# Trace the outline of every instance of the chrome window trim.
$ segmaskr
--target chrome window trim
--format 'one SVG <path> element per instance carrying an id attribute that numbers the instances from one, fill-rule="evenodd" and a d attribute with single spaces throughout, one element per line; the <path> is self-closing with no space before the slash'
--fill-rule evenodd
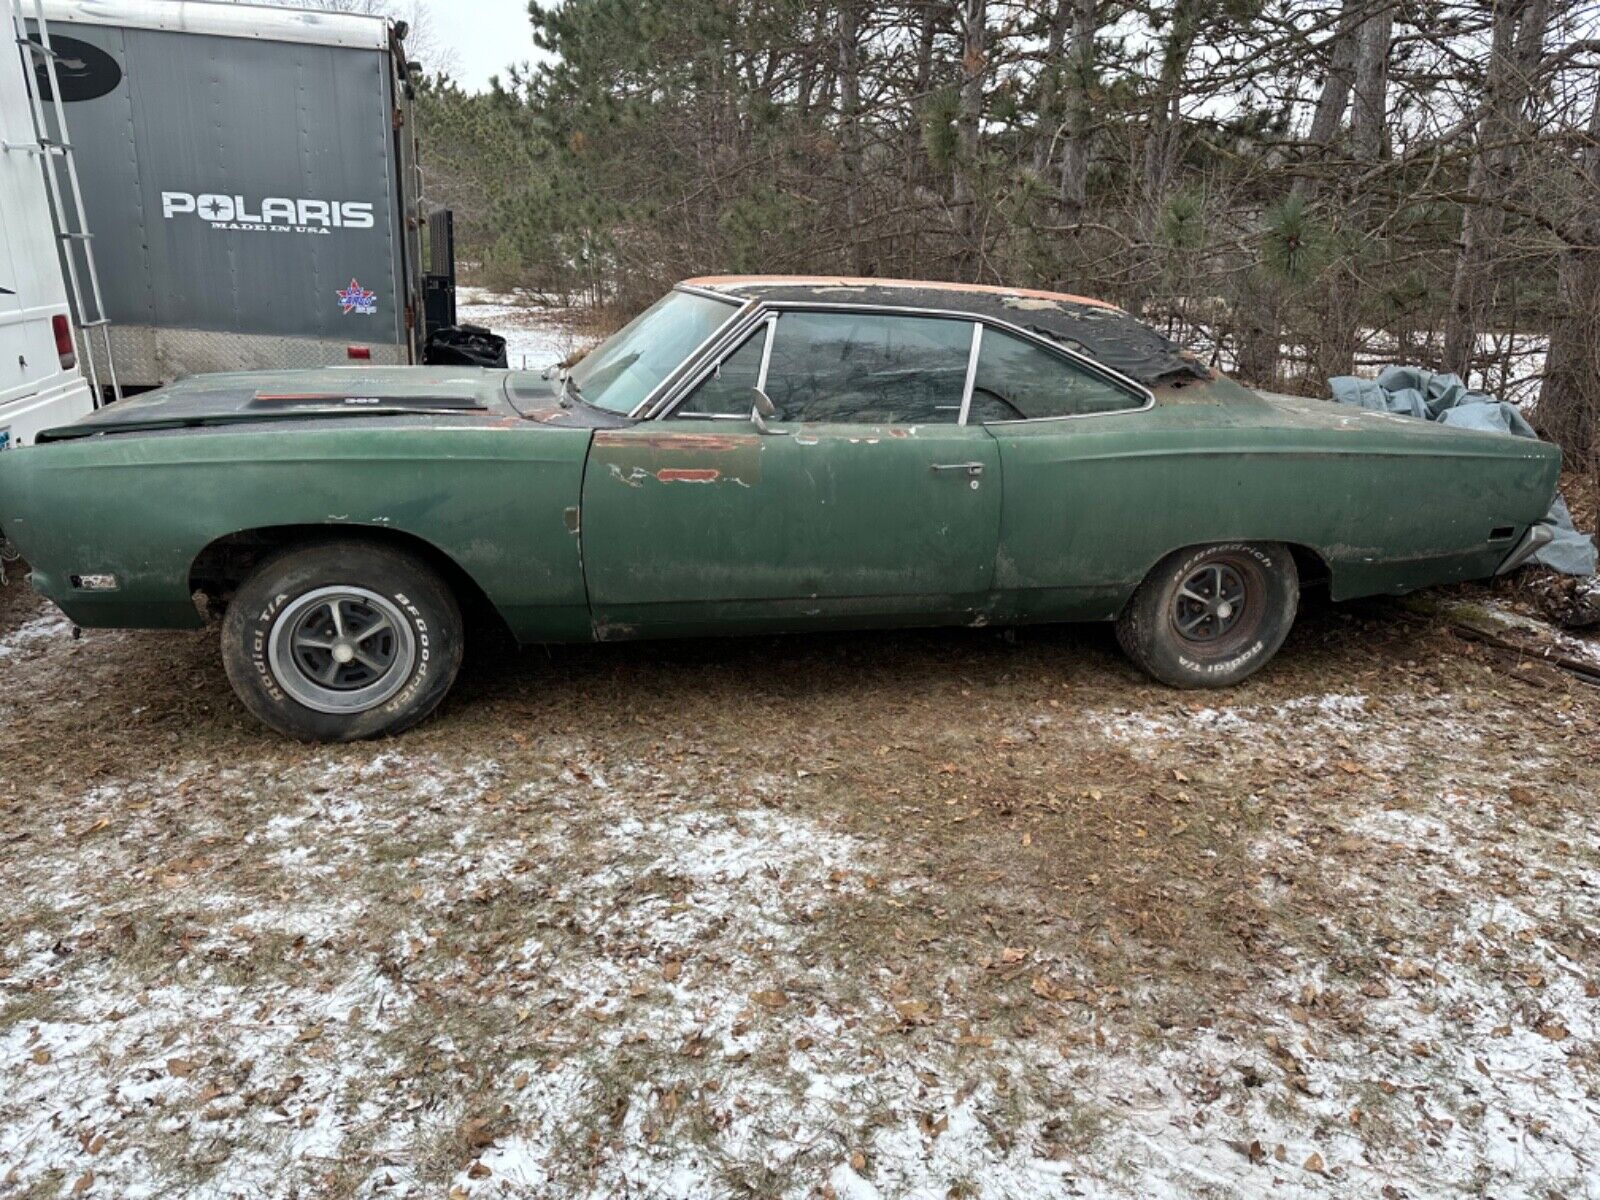
<path id="1" fill-rule="evenodd" d="M 716 299 L 731 303 L 738 307 L 742 307 L 748 303 L 748 298 L 734 295 L 705 286 L 689 283 L 679 283 L 674 285 L 673 290 L 712 299 Z"/>
<path id="2" fill-rule="evenodd" d="M 999 318 L 963 310 L 844 302 L 752 299 L 737 317 L 718 332 L 738 342 L 762 320 L 774 320 L 786 311 L 834 311 L 928 317 L 963 320 L 1000 330 L 1031 343 L 1142 398 L 1141 405 L 1102 412 L 1064 414 L 1056 416 L 983 422 L 981 426 L 1029 424 L 1119 416 L 1148 411 L 1156 405 L 1154 391 L 1128 376 L 1054 340 Z M 679 369 L 664 382 L 662 390 L 672 384 L 672 394 L 664 394 L 651 415 L 653 420 L 668 418 L 716 362 L 700 362 L 692 377 Z M 971 385 L 975 383 L 975 358 L 969 361 L 969 386 L 959 423 L 965 426 L 970 404 Z M 686 365 L 707 349 L 704 345 L 685 361 Z M 710 359 L 720 360 L 720 351 L 711 350 Z M 768 352 L 774 336 L 769 325 Z M 765 363 L 761 383 L 765 386 Z M 700 291 L 678 285 L 683 290 Z"/>
<path id="3" fill-rule="evenodd" d="M 767 382 L 778 316 L 775 312 L 765 317 L 765 331 L 763 348 L 758 372 L 757 389 L 764 393 Z"/>
<path id="4" fill-rule="evenodd" d="M 745 313 L 719 331 L 722 335 L 689 374 L 680 377 L 673 393 L 663 397 L 644 419 L 661 420 L 671 417 L 704 381 L 745 344 L 763 322 L 768 323 L 760 379 L 765 377 L 766 357 L 770 352 L 772 337 L 771 325 L 776 321 L 777 315 L 757 305 L 753 311 Z M 686 414 L 697 419 L 748 419 L 748 414 L 734 418 L 727 414 Z"/>
<path id="5" fill-rule="evenodd" d="M 965 428 L 968 423 L 982 343 L 983 326 L 981 321 L 974 321 L 967 367 L 957 425 Z"/>
<path id="6" fill-rule="evenodd" d="M 708 348 L 704 346 L 684 362 L 689 371 L 678 370 L 668 381 L 674 384 L 672 391 L 655 402 L 653 410 L 645 415 L 645 419 L 662 420 L 671 417 L 694 390 L 732 353 L 736 352 L 763 321 L 776 321 L 776 314 L 758 301 L 751 300 L 734 319 L 723 327 Z M 712 414 L 693 414 L 698 420 Z M 700 361 L 692 361 L 699 355 Z"/>
<path id="7" fill-rule="evenodd" d="M 980 422 L 981 427 L 1018 425 L 1123 415 L 1146 412 L 1155 407 L 1155 397 L 1152 390 L 1115 370 L 1027 330 L 998 321 L 990 323 L 1026 341 L 1032 342 L 1047 351 L 1070 360 L 1074 366 L 1082 366 L 1092 374 L 1097 374 L 1138 395 L 1143 400 L 1139 405 L 1099 412 L 1070 413 L 1044 417 L 1026 417 Z"/>
<path id="8" fill-rule="evenodd" d="M 699 344 L 650 391 L 626 416 L 631 419 L 642 419 L 661 396 L 670 392 L 685 371 L 698 361 L 719 339 L 731 325 L 738 323 L 741 314 L 758 306 L 755 300 L 742 301 L 713 290 L 680 284 L 674 286 L 673 291 L 720 301 L 731 305 L 734 310 L 728 319 Z"/>

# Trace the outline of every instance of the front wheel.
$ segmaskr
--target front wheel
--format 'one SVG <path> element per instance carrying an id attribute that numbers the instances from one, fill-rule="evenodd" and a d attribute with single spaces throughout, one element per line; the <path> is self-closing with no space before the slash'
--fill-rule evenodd
<path id="1" fill-rule="evenodd" d="M 1117 638 L 1126 654 L 1149 675 L 1172 686 L 1196 688 L 1229 686 L 1248 677 L 1265 664 L 1281 646 L 1293 624 L 1299 597 L 1298 571 L 1288 548 L 1278 543 L 1221 543 L 1178 551 L 1164 558 L 1147 576 L 1117 620 Z"/>
<path id="2" fill-rule="evenodd" d="M 453 681 L 462 657 L 462 621 L 455 599 L 436 573 L 417 557 L 389 548 L 349 541 L 321 543 L 287 550 L 262 563 L 240 588 L 229 605 L 222 627 L 223 660 L 230 682 L 247 709 L 277 731 L 304 741 L 347 741 L 400 732 L 422 720 L 437 706 Z"/>

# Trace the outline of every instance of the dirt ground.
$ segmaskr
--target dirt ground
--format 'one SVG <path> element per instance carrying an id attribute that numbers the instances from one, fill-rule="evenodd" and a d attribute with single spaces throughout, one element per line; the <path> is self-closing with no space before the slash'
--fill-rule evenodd
<path id="1" fill-rule="evenodd" d="M 1103 628 L 987 630 L 581 647 L 473 657 L 438 718 L 398 740 L 339 748 L 298 747 L 254 725 L 230 694 L 212 633 L 84 633 L 12 583 L 0 609 L 0 1196 L 1051 1197 L 1441 1196 L 1588 1197 L 1600 1187 L 1600 689 L 1387 602 L 1309 606 L 1277 662 L 1245 687 L 1221 694 L 1177 693 L 1138 677 Z"/>

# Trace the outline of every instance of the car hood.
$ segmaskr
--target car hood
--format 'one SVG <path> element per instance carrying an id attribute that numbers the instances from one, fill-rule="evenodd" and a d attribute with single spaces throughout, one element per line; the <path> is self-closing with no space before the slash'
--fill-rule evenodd
<path id="1" fill-rule="evenodd" d="M 270 422 L 428 415 L 518 417 L 505 397 L 506 371 L 456 367 L 332 367 L 303 370 L 200 375 L 109 405 L 72 424 L 42 431 L 35 440 L 42 443 L 117 433 Z"/>

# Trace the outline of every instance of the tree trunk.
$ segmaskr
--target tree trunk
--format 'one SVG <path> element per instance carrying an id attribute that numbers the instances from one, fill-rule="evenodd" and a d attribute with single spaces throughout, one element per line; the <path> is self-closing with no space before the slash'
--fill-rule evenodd
<path id="1" fill-rule="evenodd" d="M 1060 197 L 1064 220 L 1069 223 L 1081 220 L 1087 201 L 1087 180 L 1092 140 L 1090 92 L 1095 72 L 1095 47 L 1099 26 L 1097 0 L 1073 0 L 1073 16 L 1070 42 L 1067 49 L 1064 91 Z"/>
<path id="2" fill-rule="evenodd" d="M 1373 8 L 1369 5 L 1350 38 L 1353 48 L 1350 142 L 1352 157 L 1362 172 L 1381 162 L 1387 149 L 1388 66 L 1393 36 L 1394 4 L 1386 3 Z M 1353 373 L 1361 336 L 1363 305 L 1358 253 L 1357 260 L 1338 265 L 1328 286 L 1328 311 L 1315 345 L 1316 374 L 1322 379 Z M 1358 194 L 1349 198 L 1346 215 L 1354 230 L 1365 232 L 1372 224 L 1370 195 Z"/>
<path id="3" fill-rule="evenodd" d="M 1238 335 L 1238 353 L 1234 370 L 1241 382 L 1275 391 L 1278 385 L 1282 317 L 1280 289 L 1272 283 L 1251 280 L 1241 290 L 1237 323 Z"/>
<path id="4" fill-rule="evenodd" d="M 1326 157 L 1342 127 L 1354 78 L 1360 27 L 1359 16 L 1366 0 L 1344 0 L 1336 30 L 1331 42 L 1328 67 L 1307 137 L 1313 155 L 1320 159 Z M 1294 194 L 1313 195 L 1317 189 L 1313 181 L 1305 176 L 1299 176 L 1291 188 Z"/>
<path id="5" fill-rule="evenodd" d="M 1036 176 L 1043 177 L 1048 171 L 1060 122 L 1058 108 L 1061 78 L 1063 72 L 1062 49 L 1069 24 L 1073 0 L 1058 0 L 1051 20 L 1040 75 L 1036 134 L 1033 152 L 1033 169 Z"/>
<path id="6" fill-rule="evenodd" d="M 1600 92 L 1597 92 L 1587 131 L 1587 143 L 1580 159 L 1584 210 L 1572 233 L 1577 245 L 1569 245 L 1561 255 L 1558 271 L 1559 316 L 1551 328 L 1544 378 L 1537 407 L 1537 419 L 1543 431 L 1558 442 L 1575 463 L 1589 458 L 1595 488 L 1600 489 L 1600 248 L 1600 129 Z"/>
<path id="7" fill-rule="evenodd" d="M 1163 212 L 1180 157 L 1182 129 L 1181 102 L 1188 61 L 1206 5 L 1200 0 L 1176 0 L 1170 14 L 1157 83 L 1152 93 L 1142 161 L 1142 196 L 1139 225 L 1144 248 L 1131 278 L 1129 309 L 1139 316 L 1153 292 L 1159 270 L 1155 250 Z"/>
<path id="8" fill-rule="evenodd" d="M 1367 16 L 1361 23 L 1356 45 L 1351 131 L 1354 156 L 1363 165 L 1374 164 L 1381 160 L 1387 148 L 1388 65 L 1393 32 L 1394 8 L 1386 5 Z"/>
<path id="9" fill-rule="evenodd" d="M 904 134 L 908 187 L 914 186 L 917 180 L 924 176 L 925 157 L 921 149 L 922 143 L 921 112 L 931 90 L 938 5 L 930 1 L 922 5 L 919 21 L 913 94 L 910 98 L 908 118 Z"/>
<path id="10" fill-rule="evenodd" d="M 860 109 L 860 45 L 858 12 L 855 0 L 846 0 L 840 7 L 838 22 L 838 64 L 841 140 L 840 162 L 845 196 L 845 218 L 852 271 L 859 276 L 866 273 L 862 201 Z"/>
<path id="11" fill-rule="evenodd" d="M 1548 17 L 1548 0 L 1495 0 L 1490 54 L 1476 135 L 1477 149 L 1469 172 L 1468 193 L 1487 202 L 1465 205 L 1444 340 L 1443 367 L 1466 377 L 1472 366 L 1494 288 L 1491 269 L 1494 246 L 1505 223 L 1504 212 L 1493 203 L 1507 193 L 1517 152 L 1511 143 L 1529 97 L 1529 88 L 1540 66 Z"/>
<path id="12" fill-rule="evenodd" d="M 987 0 L 961 0 L 963 31 L 962 74 L 957 127 L 957 157 L 954 186 L 954 200 L 957 207 L 957 227 L 964 243 L 962 254 L 966 267 L 973 268 L 976 260 L 974 241 L 979 227 L 974 183 L 980 167 L 981 149 L 981 123 L 987 62 Z"/>

